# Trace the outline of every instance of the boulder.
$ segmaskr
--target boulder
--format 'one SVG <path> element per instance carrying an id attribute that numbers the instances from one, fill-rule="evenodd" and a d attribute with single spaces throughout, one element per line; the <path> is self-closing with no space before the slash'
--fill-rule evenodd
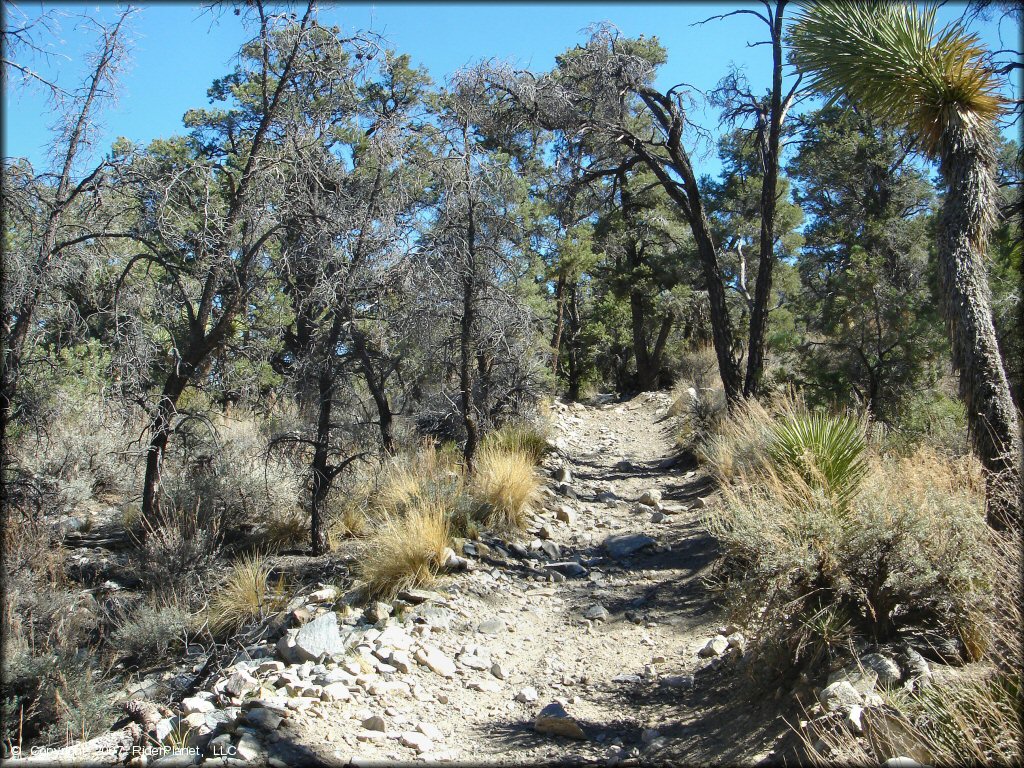
<path id="1" fill-rule="evenodd" d="M 608 537 L 604 543 L 604 547 L 613 558 L 622 559 L 629 557 L 646 548 L 653 546 L 657 542 L 652 538 L 642 534 L 622 534 Z"/>
<path id="2" fill-rule="evenodd" d="M 317 662 L 323 657 L 344 654 L 346 650 L 345 644 L 340 633 L 337 616 L 334 612 L 328 612 L 311 621 L 298 629 L 294 636 L 294 644 L 293 655 L 297 660 Z"/>
<path id="3" fill-rule="evenodd" d="M 861 704 L 863 699 L 860 693 L 848 682 L 844 680 L 830 684 L 820 692 L 820 699 L 825 711 L 849 713 L 853 706 Z"/>
<path id="4" fill-rule="evenodd" d="M 534 730 L 538 733 L 560 736 L 573 739 L 583 740 L 587 738 L 581 727 L 567 712 L 561 703 L 556 701 L 545 706 L 536 716 L 534 722 Z"/>
<path id="5" fill-rule="evenodd" d="M 886 688 L 892 688 L 898 685 L 902 677 L 902 671 L 894 659 L 879 653 L 870 653 L 860 658 L 861 665 L 867 670 L 873 671 L 877 676 L 877 683 Z"/>

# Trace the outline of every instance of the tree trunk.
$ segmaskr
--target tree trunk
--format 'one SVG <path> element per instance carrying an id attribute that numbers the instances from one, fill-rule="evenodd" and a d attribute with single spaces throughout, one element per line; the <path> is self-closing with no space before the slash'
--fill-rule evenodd
<path id="1" fill-rule="evenodd" d="M 784 1 L 776 4 L 772 28 L 773 72 L 767 141 L 762 144 L 763 175 L 760 205 L 761 220 L 759 265 L 753 305 L 751 309 L 744 393 L 744 397 L 758 397 L 761 385 L 768 320 L 768 306 L 770 298 L 774 263 L 775 225 L 781 129 L 783 118 L 783 55 L 782 46 Z"/>
<path id="2" fill-rule="evenodd" d="M 582 366 L 579 357 L 579 346 L 577 342 L 581 322 L 577 297 L 577 284 L 573 283 L 568 286 L 569 296 L 567 311 L 572 331 L 568 347 L 568 399 L 578 402 L 582 383 Z"/>
<path id="3" fill-rule="evenodd" d="M 466 434 L 464 453 L 467 473 L 473 473 L 473 464 L 478 442 L 478 426 L 473 399 L 472 384 L 472 367 L 473 359 L 472 330 L 475 319 L 475 310 L 473 297 L 474 289 L 472 277 L 468 276 L 463 279 L 463 309 L 460 324 L 460 372 L 461 408 Z"/>
<path id="4" fill-rule="evenodd" d="M 173 371 L 168 377 L 158 403 L 156 413 L 150 425 L 150 442 L 147 453 L 142 502 L 142 535 L 145 537 L 151 527 L 159 523 L 160 509 L 160 487 L 163 462 L 168 442 L 174 426 L 173 422 L 177 411 L 176 407 L 182 393 L 190 378 L 178 371 Z M 191 371 L 191 366 L 181 363 L 180 368 Z"/>
<path id="5" fill-rule="evenodd" d="M 476 267 L 476 229 L 475 208 L 472 190 L 471 144 L 468 123 L 463 123 L 464 166 L 467 207 L 465 264 L 462 281 L 462 316 L 460 322 L 460 373 L 461 407 L 466 434 L 464 456 L 467 474 L 473 474 L 474 461 L 479 439 L 479 430 L 472 388 L 473 332 L 475 321 Z"/>
<path id="6" fill-rule="evenodd" d="M 397 451 L 393 431 L 393 416 L 386 390 L 386 383 L 384 375 L 379 376 L 374 369 L 372 360 L 370 356 L 365 334 L 352 325 L 352 335 L 355 352 L 366 383 L 375 404 L 378 414 L 378 421 L 383 450 L 389 455 L 394 456 Z"/>
<path id="7" fill-rule="evenodd" d="M 1018 484 L 1021 480 L 1021 439 L 1019 423 L 996 338 L 984 259 L 994 202 L 994 161 L 990 136 L 972 139 L 970 130 L 948 137 L 942 159 L 942 168 L 948 191 L 941 211 L 938 256 L 945 311 L 951 333 L 953 362 L 960 375 L 960 394 L 966 408 L 969 431 L 974 448 L 986 472 L 987 519 L 993 528 L 1021 527 Z"/>
<path id="8" fill-rule="evenodd" d="M 557 376 L 560 353 L 561 340 L 563 329 L 564 319 L 564 309 L 565 301 L 564 296 L 566 284 L 566 279 L 563 274 L 559 274 L 556 284 L 555 290 L 556 310 L 556 318 L 552 341 L 553 354 L 552 365 L 552 373 Z"/>
<path id="9" fill-rule="evenodd" d="M 333 371 L 323 370 L 318 379 L 318 408 L 317 431 L 313 458 L 311 464 L 311 510 L 310 528 L 312 552 L 316 556 L 322 555 L 328 548 L 325 525 L 324 504 L 332 480 L 328 465 L 333 399 Z"/>
<path id="10" fill-rule="evenodd" d="M 648 391 L 653 388 L 657 375 L 657 369 L 653 364 L 649 353 L 645 327 L 644 296 L 638 288 L 631 288 L 630 296 L 631 325 L 634 355 L 636 363 L 636 386 L 639 391 Z"/>

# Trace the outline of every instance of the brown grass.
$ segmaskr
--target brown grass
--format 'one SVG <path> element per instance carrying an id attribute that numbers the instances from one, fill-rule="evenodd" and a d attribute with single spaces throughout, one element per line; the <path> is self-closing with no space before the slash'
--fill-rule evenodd
<path id="1" fill-rule="evenodd" d="M 372 597 L 387 599 L 392 598 L 400 591 L 430 584 L 434 580 L 444 552 L 451 542 L 449 510 L 437 501 L 425 501 L 401 514 L 391 513 L 382 518 L 379 525 L 366 539 L 366 549 L 358 567 L 358 575 L 365 584 L 367 593 Z"/>
<path id="2" fill-rule="evenodd" d="M 257 553 L 242 558 L 235 563 L 225 582 L 217 587 L 207 610 L 207 618 L 211 632 L 219 636 L 237 630 L 249 623 L 257 621 L 282 608 L 286 600 L 286 591 L 282 580 L 272 585 L 270 579 L 271 568 L 265 557 Z"/>
<path id="3" fill-rule="evenodd" d="M 527 503 L 536 491 L 538 483 L 534 470 L 534 463 L 530 455 L 519 451 L 485 446 L 477 456 L 475 473 L 472 479 L 471 493 L 481 507 L 480 516 L 485 525 L 500 529 L 520 529 L 525 527 Z"/>

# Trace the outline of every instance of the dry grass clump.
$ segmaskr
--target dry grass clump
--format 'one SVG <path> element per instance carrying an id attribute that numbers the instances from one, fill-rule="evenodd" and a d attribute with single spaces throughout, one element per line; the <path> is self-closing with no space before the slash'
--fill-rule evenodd
<path id="1" fill-rule="evenodd" d="M 261 536 L 261 543 L 271 551 L 277 551 L 300 545 L 308 541 L 310 534 L 310 523 L 308 517 L 300 510 L 295 508 L 275 513 L 267 520 Z"/>
<path id="2" fill-rule="evenodd" d="M 385 599 L 393 598 L 399 591 L 431 584 L 440 566 L 445 550 L 451 544 L 450 510 L 436 500 L 427 500 L 405 510 L 403 514 L 391 513 L 386 515 L 366 540 L 366 548 L 358 567 L 358 575 L 365 584 L 368 596 Z"/>
<path id="3" fill-rule="evenodd" d="M 233 566 L 226 580 L 217 587 L 207 609 L 207 621 L 212 634 L 221 636 L 240 629 L 247 624 L 260 620 L 283 607 L 287 597 L 283 579 L 272 585 L 270 581 L 271 568 L 265 557 L 257 553 L 242 557 Z"/>
<path id="4" fill-rule="evenodd" d="M 777 420 L 805 416 L 809 413 L 801 401 L 791 396 L 782 396 L 766 405 L 753 399 L 737 404 L 731 413 L 721 419 L 714 431 L 696 446 L 699 457 L 709 464 L 717 478 L 721 483 L 741 482 L 773 465 L 768 449 Z"/>
<path id="5" fill-rule="evenodd" d="M 370 511 L 387 515 L 400 515 L 423 504 L 437 502 L 442 506 L 455 507 L 458 496 L 462 493 L 464 484 L 463 474 L 452 452 L 435 449 L 431 446 L 422 446 L 417 451 L 395 457 L 385 466 L 380 476 L 376 489 L 367 491 L 366 506 Z"/>
<path id="6" fill-rule="evenodd" d="M 484 524 L 499 529 L 520 529 L 525 527 L 527 503 L 538 488 L 538 481 L 534 471 L 534 463 L 530 455 L 519 451 L 487 446 L 477 454 L 475 473 L 472 478 L 471 493 L 480 506 L 479 517 Z"/>
<path id="7" fill-rule="evenodd" d="M 507 424 L 487 434 L 482 442 L 482 449 L 493 448 L 499 450 L 518 453 L 526 455 L 534 465 L 539 465 L 549 450 L 547 429 L 533 422 L 519 421 Z"/>

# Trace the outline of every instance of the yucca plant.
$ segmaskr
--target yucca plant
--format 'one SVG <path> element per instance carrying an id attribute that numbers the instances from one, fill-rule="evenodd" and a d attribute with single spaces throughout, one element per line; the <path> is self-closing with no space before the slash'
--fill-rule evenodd
<path id="1" fill-rule="evenodd" d="M 830 496 L 840 509 L 844 509 L 856 491 L 868 468 L 865 458 L 866 442 L 862 423 L 847 416 L 834 416 L 815 413 L 794 415 L 771 426 L 767 450 L 780 469 L 796 471 L 812 488 L 821 490 Z"/>
<path id="2" fill-rule="evenodd" d="M 995 335 L 984 263 L 987 240 L 996 216 L 995 189 L 994 121 L 1004 108 L 995 74 L 983 64 L 984 47 L 957 22 L 935 32 L 936 8 L 919 9 L 916 3 L 839 0 L 825 3 L 805 3 L 790 30 L 793 61 L 810 79 L 811 86 L 834 101 L 845 97 L 860 108 L 905 126 L 918 140 L 922 151 L 938 161 L 947 187 L 940 220 L 938 254 L 945 313 L 951 331 L 953 363 L 960 373 L 960 393 L 966 408 L 973 446 L 987 472 L 988 520 L 995 527 L 1018 523 L 1021 443 L 1018 421 Z"/>

